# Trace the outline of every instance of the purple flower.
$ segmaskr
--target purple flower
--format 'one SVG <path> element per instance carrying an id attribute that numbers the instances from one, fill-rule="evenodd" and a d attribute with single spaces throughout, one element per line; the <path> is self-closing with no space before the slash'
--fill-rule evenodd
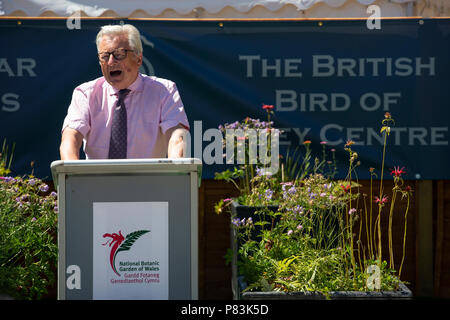
<path id="1" fill-rule="evenodd" d="M 34 186 L 36 182 L 37 181 L 33 178 L 31 179 L 29 179 L 28 184 L 32 186 Z"/>
<path id="2" fill-rule="evenodd" d="M 23 208 L 24 204 L 23 199 L 22 201 L 22 197 L 16 197 L 15 200 L 19 208 Z"/>
<path id="3" fill-rule="evenodd" d="M 227 128 L 230 129 L 235 129 L 239 127 L 239 122 L 237 121 L 233 123 L 228 125 Z"/>
<path id="4" fill-rule="evenodd" d="M 304 210 L 302 206 L 298 205 L 294 207 L 293 211 L 297 214 L 302 214 Z"/>
<path id="5" fill-rule="evenodd" d="M 267 191 L 266 189 L 265 196 L 267 200 L 271 200 L 273 193 L 273 191 L 269 189 Z"/>
<path id="6" fill-rule="evenodd" d="M 292 195 L 293 194 L 295 194 L 296 190 L 295 186 L 292 186 L 288 191 L 288 193 Z"/>
<path id="7" fill-rule="evenodd" d="M 282 191 L 284 192 L 286 190 L 286 186 L 291 186 L 294 184 L 291 182 L 285 182 L 280 183 L 282 186 Z"/>
<path id="8" fill-rule="evenodd" d="M 260 177 L 265 176 L 266 176 L 270 177 L 272 174 L 273 173 L 269 171 L 271 170 L 266 170 L 266 168 L 256 168 L 256 175 Z"/>
<path id="9" fill-rule="evenodd" d="M 33 222 L 37 220 L 34 216 L 31 220 L 31 222 Z"/>
<path id="10" fill-rule="evenodd" d="M 269 171 L 265 171 L 267 170 L 264 168 L 256 168 L 256 172 L 257 176 L 270 176 L 273 174 Z"/>
<path id="11" fill-rule="evenodd" d="M 49 186 L 45 184 L 41 184 L 39 187 L 39 189 L 40 191 L 45 193 L 46 192 L 49 190 Z"/>
<path id="12" fill-rule="evenodd" d="M 348 213 L 350 215 L 356 212 L 357 210 L 355 208 L 351 208 Z"/>
<path id="13" fill-rule="evenodd" d="M 5 183 L 14 182 L 16 182 L 16 179 L 12 177 L 8 176 L 4 177 L 0 177 L 0 181 L 1 180 L 5 181 Z"/>
<path id="14" fill-rule="evenodd" d="M 287 233 L 287 235 L 289 235 L 290 236 L 293 232 L 293 230 L 289 230 Z"/>
<path id="15" fill-rule="evenodd" d="M 237 227 L 239 226 L 240 220 L 236 218 L 232 220 L 232 224 Z"/>
<path id="16" fill-rule="evenodd" d="M 299 230 L 303 229 L 303 226 L 302 225 L 298 225 L 297 228 L 297 230 Z"/>
<path id="17" fill-rule="evenodd" d="M 256 170 L 257 177 L 258 176 L 262 176 L 263 174 L 263 169 L 257 167 Z"/>
<path id="18" fill-rule="evenodd" d="M 56 198 L 57 197 L 57 193 L 54 191 L 53 191 L 50 193 L 50 197 L 51 196 Z"/>

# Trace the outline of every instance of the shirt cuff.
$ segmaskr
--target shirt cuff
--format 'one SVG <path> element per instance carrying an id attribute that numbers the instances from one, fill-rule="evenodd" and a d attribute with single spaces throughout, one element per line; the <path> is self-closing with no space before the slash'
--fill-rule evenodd
<path id="1" fill-rule="evenodd" d="M 168 121 L 161 122 L 160 125 L 163 134 L 164 134 L 170 129 L 179 125 L 181 125 L 188 130 L 189 130 L 189 124 L 187 121 L 183 120 L 166 120 Z"/>
<path id="2" fill-rule="evenodd" d="M 76 130 L 82 134 L 84 139 L 84 137 L 86 137 L 87 132 L 88 134 L 89 129 L 84 123 L 77 121 L 70 121 L 72 122 L 64 123 L 62 130 L 63 132 L 65 128 L 68 127 L 72 129 Z"/>

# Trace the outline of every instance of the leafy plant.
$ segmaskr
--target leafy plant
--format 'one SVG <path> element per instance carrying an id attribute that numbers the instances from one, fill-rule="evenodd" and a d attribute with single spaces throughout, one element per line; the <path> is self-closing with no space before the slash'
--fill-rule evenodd
<path id="1" fill-rule="evenodd" d="M 263 105 L 263 109 L 267 110 L 268 121 L 264 121 L 247 117 L 240 122 L 238 121 L 218 126 L 224 135 L 223 146 L 226 151 L 227 164 L 236 162 L 240 164 L 231 171 L 228 169 L 215 175 L 216 180 L 223 180 L 233 183 L 238 190 L 245 194 L 249 193 L 252 188 L 250 181 L 258 174 L 258 170 L 262 170 L 266 166 L 272 151 L 272 140 L 274 135 L 280 133 L 280 130 L 272 128 L 273 121 L 270 121 L 270 116 L 273 112 L 273 105 Z M 255 148 L 257 139 L 259 139 L 260 151 L 259 158 Z M 261 149 L 261 145 L 266 146 Z"/>
<path id="2" fill-rule="evenodd" d="M 11 170 L 10 169 L 12 161 L 15 145 L 14 143 L 11 152 L 9 152 L 8 148 L 9 148 L 7 144 L 6 143 L 6 139 L 4 139 L 1 152 L 0 153 L 0 176 L 5 176 L 9 174 L 10 174 Z"/>
<path id="3" fill-rule="evenodd" d="M 241 193 L 235 201 L 241 204 L 258 208 L 252 217 L 244 219 L 232 217 L 232 228 L 236 229 L 238 248 L 238 270 L 247 284 L 246 290 L 319 291 L 326 294 L 330 291 L 365 290 L 394 290 L 398 287 L 405 256 L 407 216 L 412 194 L 411 187 L 405 186 L 402 177 L 404 168 L 396 167 L 391 170 L 394 186 L 390 195 L 385 192 L 383 182 L 385 157 L 390 127 L 394 122 L 390 114 L 386 112 L 381 131 L 384 136 L 380 188 L 376 193 L 372 186 L 373 179 L 377 178 L 374 167 L 370 169 L 370 196 L 363 195 L 355 171 L 360 164 L 357 153 L 352 150 L 353 141 L 347 141 L 344 148 L 349 158 L 348 169 L 345 179 L 335 180 L 336 172 L 335 150 L 331 149 L 331 159 L 327 153 L 326 142 L 322 142 L 322 156 L 313 158 L 309 140 L 304 141 L 305 152 L 303 158 L 296 153 L 287 156 L 281 167 L 280 172 L 275 175 L 260 174 L 257 166 L 251 169 L 244 164 L 233 172 L 220 173 L 216 176 L 239 186 L 237 179 L 247 178 L 246 188 L 240 189 Z M 392 224 L 394 208 L 398 199 L 406 201 L 402 258 L 399 265 L 394 263 Z M 216 212 L 220 213 L 232 203 L 233 199 L 223 199 L 216 206 Z M 382 241 L 385 236 L 388 240 L 388 262 L 384 260 Z M 371 281 L 371 270 L 375 267 L 378 273 L 375 287 Z M 381 227 L 381 219 L 388 219 L 388 229 L 386 233 Z M 250 177 L 236 173 L 254 170 L 255 174 Z M 276 210 L 268 209 L 275 204 Z"/>
<path id="4" fill-rule="evenodd" d="M 41 299 L 48 293 L 48 288 L 52 286 L 56 280 L 55 274 L 57 259 L 57 194 L 49 190 L 49 186 L 39 179 L 31 175 L 20 177 L 7 176 L 10 172 L 9 168 L 12 161 L 5 161 L 6 155 L 2 151 L 2 160 L 0 164 L 0 213 L 0 292 L 5 293 L 17 299 Z M 7 150 L 4 143 L 3 151 Z"/>

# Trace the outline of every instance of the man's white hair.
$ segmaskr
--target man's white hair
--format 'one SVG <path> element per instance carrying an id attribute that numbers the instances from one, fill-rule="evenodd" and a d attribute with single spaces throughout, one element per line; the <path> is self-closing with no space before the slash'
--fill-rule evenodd
<path id="1" fill-rule="evenodd" d="M 121 34 L 127 34 L 129 43 L 131 49 L 138 54 L 143 54 L 143 48 L 139 32 L 137 28 L 132 25 L 128 24 L 124 24 L 122 25 L 106 25 L 101 27 L 101 29 L 97 35 L 96 39 L 97 51 L 99 52 L 100 43 L 103 36 L 108 35 L 106 36 L 111 36 Z"/>

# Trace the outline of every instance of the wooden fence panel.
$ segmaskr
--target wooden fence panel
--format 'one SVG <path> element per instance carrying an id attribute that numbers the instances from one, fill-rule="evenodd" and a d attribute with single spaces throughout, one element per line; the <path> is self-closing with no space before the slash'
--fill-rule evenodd
<path id="1" fill-rule="evenodd" d="M 450 181 L 447 180 L 443 181 L 436 181 L 435 189 L 436 199 L 436 216 L 434 220 L 435 245 L 434 282 L 434 295 L 437 297 L 446 298 L 450 298 Z"/>

